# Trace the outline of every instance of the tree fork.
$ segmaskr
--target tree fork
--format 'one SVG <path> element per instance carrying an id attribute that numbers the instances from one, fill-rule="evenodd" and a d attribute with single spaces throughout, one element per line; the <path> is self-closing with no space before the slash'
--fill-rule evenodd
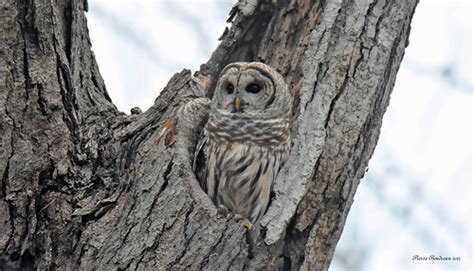
<path id="1" fill-rule="evenodd" d="M 323 270 L 328 268 L 358 185 L 376 145 L 382 120 L 408 40 L 410 25 L 417 1 L 359 1 L 337 0 L 243 1 L 231 11 L 232 26 L 223 34 L 221 43 L 209 59 L 193 77 L 188 69 L 175 74 L 150 109 L 143 113 L 126 115 L 118 111 L 109 98 L 92 51 L 86 23 L 87 1 L 4 0 L 0 5 L 0 177 L 0 266 L 6 269 L 184 269 L 223 270 L 260 269 Z M 283 74 L 295 98 L 292 147 L 288 162 L 278 175 L 271 204 L 263 220 L 260 238 L 254 243 L 249 241 L 242 223 L 220 219 L 211 201 L 200 188 L 191 169 L 191 162 L 195 143 L 205 121 L 207 102 L 202 98 L 204 89 L 210 98 L 218 75 L 225 65 L 235 61 L 262 61 L 274 67 Z"/>

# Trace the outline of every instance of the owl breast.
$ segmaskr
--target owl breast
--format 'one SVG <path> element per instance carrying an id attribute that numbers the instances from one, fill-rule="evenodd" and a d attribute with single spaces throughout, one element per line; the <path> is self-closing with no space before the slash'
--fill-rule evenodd
<path id="1" fill-rule="evenodd" d="M 207 156 L 206 189 L 209 196 L 218 207 L 223 206 L 229 209 L 234 213 L 239 214 L 254 222 L 263 216 L 269 203 L 272 184 L 282 163 L 287 155 L 289 138 L 288 121 L 284 119 L 274 120 L 226 119 L 226 116 L 220 116 L 218 121 L 212 115 L 206 127 L 206 136 L 208 140 L 205 152 Z"/>

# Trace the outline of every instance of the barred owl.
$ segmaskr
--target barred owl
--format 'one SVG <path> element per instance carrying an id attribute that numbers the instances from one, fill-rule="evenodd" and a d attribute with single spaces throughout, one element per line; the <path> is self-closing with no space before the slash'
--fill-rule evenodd
<path id="1" fill-rule="evenodd" d="M 223 208 L 240 217 L 247 219 L 252 223 L 257 222 L 264 214 L 269 204 L 271 188 L 279 170 L 289 151 L 290 135 L 290 119 L 292 104 L 292 97 L 283 78 L 276 70 L 265 64 L 257 62 L 236 62 L 228 65 L 222 70 L 212 99 L 210 115 L 196 149 L 194 161 L 194 168 L 201 185 L 218 208 Z"/>

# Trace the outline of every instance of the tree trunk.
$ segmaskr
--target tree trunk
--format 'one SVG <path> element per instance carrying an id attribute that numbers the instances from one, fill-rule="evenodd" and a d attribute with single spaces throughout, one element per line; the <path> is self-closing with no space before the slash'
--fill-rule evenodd
<path id="1" fill-rule="evenodd" d="M 92 51 L 86 23 L 87 0 L 2 0 L 0 7 L 0 177 L 0 269 L 116 270 L 120 269 L 195 270 L 238 270 L 247 269 L 322 270 L 328 268 L 358 185 L 376 145 L 382 120 L 408 40 L 410 25 L 417 1 L 385 1 L 313 0 L 267 1 L 245 0 L 233 9 L 232 27 L 223 35 L 222 42 L 209 59 L 193 77 L 188 69 L 175 74 L 150 109 L 140 114 L 126 115 L 118 111 L 109 98 Z M 262 230 L 257 240 L 250 240 L 241 222 L 227 221 L 217 216 L 215 207 L 200 187 L 191 168 L 191 161 L 197 138 L 206 120 L 206 100 L 198 98 L 204 89 L 210 97 L 220 69 L 233 61 L 260 61 L 272 65 L 284 75 L 295 98 L 291 153 L 288 162 L 278 175 L 271 204 L 262 222 Z"/>

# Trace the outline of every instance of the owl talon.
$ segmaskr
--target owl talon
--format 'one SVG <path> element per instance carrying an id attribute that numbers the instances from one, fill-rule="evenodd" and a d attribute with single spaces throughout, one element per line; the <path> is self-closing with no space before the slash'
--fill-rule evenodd
<path id="1" fill-rule="evenodd" d="M 233 219 L 233 220 L 237 222 L 242 220 L 242 216 L 239 214 L 234 214 Z"/>
<path id="2" fill-rule="evenodd" d="M 244 219 L 243 224 L 246 229 L 250 231 L 254 229 L 254 225 L 249 221 L 250 220 Z"/>
<path id="3" fill-rule="evenodd" d="M 226 207 L 221 205 L 221 206 L 218 207 L 217 212 L 218 215 L 225 218 L 227 221 L 229 216 L 229 214 L 230 216 L 229 211 Z"/>

